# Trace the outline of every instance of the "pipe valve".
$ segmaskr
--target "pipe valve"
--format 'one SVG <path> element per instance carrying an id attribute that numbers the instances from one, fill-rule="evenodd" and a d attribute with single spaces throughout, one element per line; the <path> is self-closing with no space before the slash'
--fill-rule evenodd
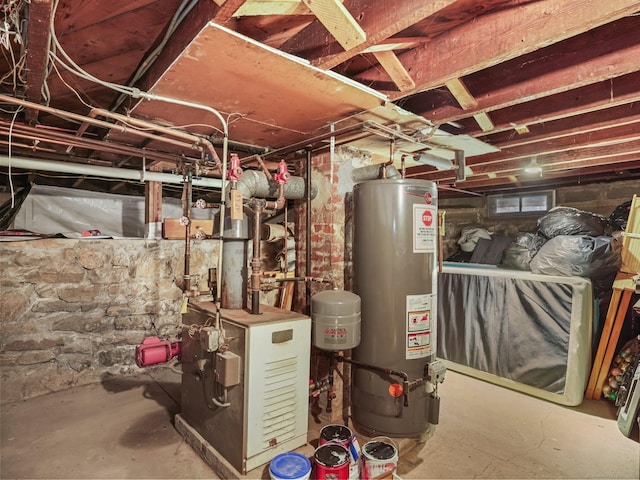
<path id="1" fill-rule="evenodd" d="M 231 154 L 229 162 L 230 162 L 230 166 L 227 172 L 227 179 L 230 181 L 238 181 L 243 172 L 242 168 L 240 166 L 240 160 L 237 154 Z"/>
<path id="2" fill-rule="evenodd" d="M 289 181 L 290 177 L 287 166 L 286 162 L 283 160 L 281 160 L 278 166 L 278 172 L 272 176 L 274 180 L 278 185 L 284 185 Z"/>

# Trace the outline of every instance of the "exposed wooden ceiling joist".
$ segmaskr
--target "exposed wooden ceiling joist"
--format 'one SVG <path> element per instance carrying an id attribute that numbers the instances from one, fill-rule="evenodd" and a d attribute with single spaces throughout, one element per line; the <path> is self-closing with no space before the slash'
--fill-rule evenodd
<path id="1" fill-rule="evenodd" d="M 521 124 L 531 125 L 585 114 L 617 106 L 640 101 L 640 72 L 635 72 L 630 74 L 570 91 L 557 94 L 510 107 L 505 109 L 492 111 L 492 117 L 495 123 L 494 133 L 512 129 L 514 125 Z M 464 132 L 471 135 L 476 135 L 482 132 L 473 125 L 466 122 Z"/>
<path id="2" fill-rule="evenodd" d="M 303 0 L 304 3 L 345 50 L 349 50 L 358 46 L 365 42 L 367 37 L 366 33 L 361 27 L 351 14 L 339 0 Z"/>
<path id="3" fill-rule="evenodd" d="M 527 53 L 636 12 L 638 8 L 638 2 L 633 0 L 613 0 L 602 3 L 589 0 L 547 0 L 520 4 L 515 8 L 506 8 L 498 12 L 481 16 L 452 30 L 443 33 L 417 48 L 400 56 L 403 65 L 411 71 L 416 82 L 415 92 L 442 86 L 450 78 L 459 78 Z M 387 82 L 386 74 L 375 68 L 371 68 L 357 76 L 360 81 L 375 88 L 377 82 Z M 388 92 L 393 99 L 405 96 L 407 92 Z"/>
<path id="4" fill-rule="evenodd" d="M 640 36 L 637 31 L 637 20 L 630 17 L 613 23 L 606 28 L 599 28 L 592 31 L 587 35 L 581 35 L 545 48 L 511 62 L 493 68 L 476 76 L 475 84 L 483 88 L 475 105 L 461 106 L 466 111 L 461 111 L 457 106 L 444 104 L 426 109 L 420 109 L 420 95 L 411 100 L 414 109 L 437 123 L 444 123 L 457 120 L 479 112 L 489 112 L 575 89 L 621 76 L 637 70 L 640 56 Z M 457 100 L 456 92 L 452 91 Z"/>
<path id="5" fill-rule="evenodd" d="M 53 7 L 53 0 L 31 0 L 28 28 L 28 39 L 27 48 L 25 97 L 29 101 L 38 103 L 41 99 L 48 57 L 49 45 L 49 36 L 51 19 Z M 38 112 L 32 109 L 28 109 L 25 114 L 25 119 L 27 123 L 32 124 L 36 122 L 38 116 Z"/>
<path id="6" fill-rule="evenodd" d="M 423 0 L 404 0 L 400 2 L 384 2 L 375 5 L 357 0 L 345 0 L 344 5 L 359 22 L 360 26 L 367 34 L 367 40 L 345 52 L 336 42 L 328 41 L 326 31 L 320 22 L 314 22 L 280 46 L 283 51 L 303 56 L 320 68 L 330 69 L 355 56 L 367 48 L 377 44 L 389 38 L 421 20 L 435 14 L 450 5 L 456 3 L 456 0 L 435 0 L 427 2 Z"/>
<path id="7" fill-rule="evenodd" d="M 442 134 L 500 148 L 502 152 L 477 151 L 466 144 L 468 181 L 460 185 L 481 192 L 571 183 L 572 172 L 582 179 L 616 178 L 619 167 L 632 178 L 640 179 L 640 155 L 635 147 L 640 141 L 635 132 L 640 126 L 640 1 L 620 0 L 597 2 L 586 0 L 346 0 L 341 20 L 366 33 L 366 41 L 345 50 L 329 31 L 304 2 L 336 9 L 338 0 L 132 0 L 125 3 L 96 0 L 59 0 L 55 22 L 58 39 L 77 63 L 100 79 L 129 85 L 159 46 L 164 46 L 156 62 L 134 86 L 147 91 L 166 74 L 209 22 L 284 52 L 348 78 L 390 93 L 397 106 L 409 115 L 431 119 Z M 267 59 L 256 59 L 255 63 L 240 62 L 228 69 L 228 61 L 206 54 L 192 72 L 164 95 L 189 97 L 196 85 L 205 92 L 194 100 L 228 105 L 228 113 L 237 112 L 239 103 L 251 105 L 240 118 L 232 116 L 233 147 L 244 153 L 253 151 L 243 138 L 251 138 L 259 121 L 265 133 L 258 137 L 272 144 L 279 137 L 290 146 L 303 143 L 308 136 L 309 117 L 327 130 L 326 109 L 313 113 L 308 100 L 315 95 L 305 90 L 302 111 L 289 117 L 288 127 L 272 122 L 282 111 L 299 108 L 286 90 L 299 80 L 289 70 L 271 74 L 285 79 L 266 93 L 255 85 L 271 82 L 269 76 L 257 78 Z M 37 124 L 50 131 L 27 131 L 23 112 L 16 115 L 13 146 L 24 155 L 71 160 L 104 161 L 123 168 L 140 166 L 139 152 L 157 150 L 156 157 L 167 159 L 192 152 L 154 140 L 146 146 L 133 134 L 104 134 L 110 129 L 94 127 L 85 130 L 81 124 L 62 119 L 51 111 L 41 110 Z M 120 96 L 116 91 L 78 78 L 61 68 L 61 76 L 88 104 L 130 112 L 137 100 Z M 14 47 L 15 61 L 5 56 L 0 68 L 0 93 L 17 96 L 26 90 L 38 94 L 37 86 L 25 83 L 24 58 L 17 43 Z M 88 109 L 53 71 L 47 79 L 53 107 L 86 115 Z M 202 114 L 187 118 L 171 106 L 165 104 L 153 113 L 170 122 L 203 124 Z M 455 183 L 454 173 L 409 167 L 412 176 Z M 428 136 L 433 126 L 423 119 L 419 126 L 398 123 L 403 135 Z M 13 102 L 1 113 L 0 145 L 6 149 Z M 531 178 L 521 172 L 534 154 L 545 167 L 544 176 Z M 214 127 L 187 126 L 186 130 L 218 137 Z M 347 119 L 336 118 L 335 127 L 363 120 L 354 110 Z M 195 4 L 174 32 L 171 20 Z M 260 118 L 269 102 L 278 106 L 275 116 Z M 342 103 L 353 101 L 331 91 L 321 94 Z M 199 78 L 223 70 L 224 76 L 208 83 Z M 245 58 L 241 47 L 230 57 Z M 363 148 L 362 140 L 359 136 L 353 148 Z M 36 4 L 54 0 L 32 0 L 30 7 Z M 14 23 L 15 32 L 22 34 L 20 24 Z M 388 157 L 388 145 L 383 141 L 382 148 Z M 224 39 L 216 48 L 226 48 Z M 165 45 L 167 31 L 173 33 Z M 10 5 L 27 5 L 23 0 Z M 438 152 L 448 158 L 450 151 Z"/>
<path id="8" fill-rule="evenodd" d="M 401 91 L 409 90 L 415 87 L 415 83 L 396 55 L 393 51 L 381 51 L 372 53 L 375 57 Z"/>
<path id="9" fill-rule="evenodd" d="M 233 16 L 237 18 L 247 16 L 278 15 L 302 15 L 311 13 L 308 7 L 304 4 L 302 0 L 247 0 L 243 5 L 234 12 Z"/>
<path id="10" fill-rule="evenodd" d="M 528 135 L 520 136 L 514 136 L 512 132 L 505 131 L 483 137 L 485 141 L 499 146 L 504 149 L 511 147 L 541 142 L 548 142 L 558 138 L 567 137 L 605 130 L 610 137 L 616 127 L 633 124 L 637 124 L 637 128 L 640 132 L 640 102 L 635 102 L 628 104 L 604 109 L 582 115 L 536 124 L 530 126 Z"/>

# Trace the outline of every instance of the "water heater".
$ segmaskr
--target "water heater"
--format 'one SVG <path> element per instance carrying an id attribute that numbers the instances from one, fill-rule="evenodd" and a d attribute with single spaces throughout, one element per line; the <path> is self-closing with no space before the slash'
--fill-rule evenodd
<path id="1" fill-rule="evenodd" d="M 437 252 L 438 221 L 436 184 L 428 181 L 405 179 L 386 179 L 361 182 L 354 187 L 354 231 L 353 252 L 354 292 L 361 297 L 361 338 L 359 346 L 353 350 L 353 360 L 360 365 L 370 365 L 379 369 L 354 367 L 352 385 L 352 415 L 355 426 L 372 434 L 399 437 L 420 436 L 428 430 L 430 425 L 438 422 L 439 400 L 435 391 L 438 381 L 435 377 L 445 375 L 435 357 L 436 338 Z M 384 369 L 404 373 L 411 387 L 401 395 L 398 386 L 403 380 L 394 374 L 383 373 Z"/>

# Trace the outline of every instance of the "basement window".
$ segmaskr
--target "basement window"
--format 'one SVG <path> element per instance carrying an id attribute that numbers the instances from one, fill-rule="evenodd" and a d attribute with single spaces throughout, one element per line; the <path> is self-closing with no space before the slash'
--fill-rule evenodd
<path id="1" fill-rule="evenodd" d="M 545 213 L 555 206 L 555 191 L 545 191 L 521 194 L 507 195 L 491 195 L 487 197 L 488 217 L 493 218 L 511 216 L 540 215 Z"/>

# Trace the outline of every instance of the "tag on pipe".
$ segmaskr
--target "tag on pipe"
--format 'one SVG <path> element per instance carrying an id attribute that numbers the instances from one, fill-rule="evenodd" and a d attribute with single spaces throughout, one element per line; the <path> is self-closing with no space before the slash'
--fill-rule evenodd
<path id="1" fill-rule="evenodd" d="M 180 312 L 181 314 L 185 314 L 187 313 L 188 297 L 184 296 L 183 299 L 181 306 Z"/>
<path id="2" fill-rule="evenodd" d="M 242 192 L 239 190 L 235 189 L 230 191 L 230 216 L 232 220 L 243 220 L 243 199 Z"/>

